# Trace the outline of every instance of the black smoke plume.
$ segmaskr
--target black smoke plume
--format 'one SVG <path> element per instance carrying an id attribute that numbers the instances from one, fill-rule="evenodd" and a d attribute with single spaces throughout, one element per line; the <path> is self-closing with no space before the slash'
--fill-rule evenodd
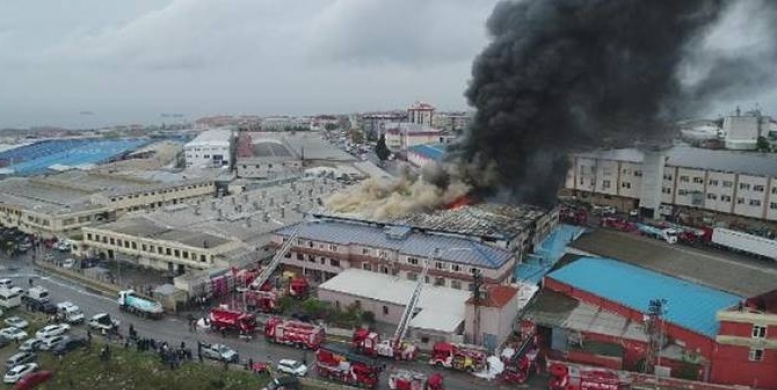
<path id="1" fill-rule="evenodd" d="M 696 83 L 691 94 L 678 77 L 679 69 L 693 49 L 690 45 L 699 41 L 722 16 L 733 2 L 724 0 L 528 0 L 519 2 L 503 2 L 497 5 L 486 25 L 493 40 L 474 62 L 471 82 L 465 94 L 470 104 L 477 109 L 473 122 L 462 142 L 452 147 L 449 156 L 454 163 L 456 172 L 481 195 L 504 197 L 508 200 L 546 206 L 552 205 L 569 169 L 569 153 L 594 148 L 624 146 L 663 144 L 675 134 L 673 123 L 684 108 L 686 99 L 716 92 L 722 80 L 716 73 L 730 67 L 713 67 L 708 79 Z M 764 7 L 774 8 L 776 1 L 764 2 Z"/>

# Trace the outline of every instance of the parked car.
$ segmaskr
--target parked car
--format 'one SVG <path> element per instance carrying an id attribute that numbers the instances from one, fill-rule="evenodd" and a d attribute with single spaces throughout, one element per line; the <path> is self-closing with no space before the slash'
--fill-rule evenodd
<path id="1" fill-rule="evenodd" d="M 0 335 L 12 340 L 18 340 L 20 341 L 26 339 L 29 335 L 24 331 L 14 327 L 7 327 L 0 330 Z"/>
<path id="2" fill-rule="evenodd" d="M 3 348 L 7 346 L 11 343 L 11 340 L 8 338 L 4 336 L 0 335 L 0 348 Z"/>
<path id="3" fill-rule="evenodd" d="M 296 390 L 300 388 L 300 382 L 297 376 L 286 376 L 285 377 L 275 378 L 272 379 L 263 390 Z"/>
<path id="4" fill-rule="evenodd" d="M 19 381 L 18 381 L 14 387 L 15 390 L 30 390 L 47 381 L 50 380 L 53 375 L 53 371 L 36 371 L 25 376 Z"/>
<path id="5" fill-rule="evenodd" d="M 70 331 L 71 327 L 67 324 L 55 324 L 51 325 L 48 325 L 36 332 L 36 338 L 45 339 L 54 336 L 58 336 Z"/>
<path id="6" fill-rule="evenodd" d="M 33 362 L 37 360 L 37 354 L 30 352 L 18 352 L 7 359 L 6 364 L 6 369 L 9 370 L 16 366 Z"/>
<path id="7" fill-rule="evenodd" d="M 67 269 L 71 269 L 74 267 L 75 261 L 74 259 L 70 258 L 67 259 L 63 261 L 65 262 L 62 263 L 62 267 Z"/>
<path id="8" fill-rule="evenodd" d="M 57 306 L 51 302 L 42 302 L 34 300 L 26 300 L 25 304 L 29 306 L 31 311 L 37 312 L 41 312 L 45 314 L 56 314 L 58 310 Z"/>
<path id="9" fill-rule="evenodd" d="M 52 353 L 58 356 L 64 355 L 70 352 L 79 348 L 85 347 L 88 343 L 87 339 L 82 337 L 72 338 L 74 337 L 65 336 L 64 339 L 49 349 Z"/>
<path id="10" fill-rule="evenodd" d="M 28 363 L 26 364 L 18 365 L 14 367 L 5 374 L 3 381 L 8 384 L 15 384 L 25 376 L 37 370 L 39 365 L 36 363 Z"/>
<path id="11" fill-rule="evenodd" d="M 306 365 L 298 361 L 290 359 L 281 359 L 278 363 L 276 367 L 277 371 L 296 376 L 301 377 L 306 376 L 308 369 Z"/>
<path id="12" fill-rule="evenodd" d="M 29 322 L 17 316 L 13 316 L 3 320 L 6 325 L 20 329 L 24 329 L 28 327 L 29 326 Z"/>
<path id="13" fill-rule="evenodd" d="M 112 318 L 109 314 L 105 313 L 101 313 L 96 315 L 95 315 L 89 320 L 88 325 L 92 329 L 104 331 L 111 330 L 118 327 L 120 325 L 120 321 Z"/>
<path id="14" fill-rule="evenodd" d="M 21 295 L 19 296 L 24 295 L 25 291 L 23 288 L 17 286 L 13 286 L 9 288 L 9 290 L 15 293 Z"/>
<path id="15" fill-rule="evenodd" d="M 210 359 L 222 361 L 233 362 L 239 362 L 239 357 L 238 353 L 234 350 L 222 344 L 204 344 L 202 347 L 202 353 L 203 357 Z"/>
<path id="16" fill-rule="evenodd" d="M 2 278 L 1 280 L 0 278 L 0 288 L 11 289 L 9 288 L 13 287 L 13 283 L 11 279 L 6 278 Z"/>
<path id="17" fill-rule="evenodd" d="M 65 340 L 65 335 L 57 335 L 41 339 L 40 349 L 44 351 L 49 351 L 57 347 L 61 343 Z"/>
<path id="18" fill-rule="evenodd" d="M 42 340 L 35 338 L 29 338 L 22 343 L 19 348 L 20 351 L 28 352 L 32 352 L 39 351 L 42 343 Z"/>

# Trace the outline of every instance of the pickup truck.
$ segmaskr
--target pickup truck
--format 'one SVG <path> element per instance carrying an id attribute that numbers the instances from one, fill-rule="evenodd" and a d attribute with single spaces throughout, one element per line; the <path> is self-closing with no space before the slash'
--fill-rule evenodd
<path id="1" fill-rule="evenodd" d="M 111 318 L 109 314 L 102 313 L 94 316 L 89 320 L 88 325 L 89 328 L 106 332 L 114 329 L 119 327 L 120 323 L 118 320 Z"/>
<path id="2" fill-rule="evenodd" d="M 238 353 L 234 350 L 225 345 L 221 344 L 202 344 L 201 350 L 200 352 L 203 357 L 224 362 L 236 363 L 239 362 L 239 357 Z"/>

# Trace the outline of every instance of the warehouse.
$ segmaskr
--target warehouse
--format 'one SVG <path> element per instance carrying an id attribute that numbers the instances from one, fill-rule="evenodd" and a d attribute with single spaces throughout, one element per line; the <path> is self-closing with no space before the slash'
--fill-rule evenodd
<path id="1" fill-rule="evenodd" d="M 318 298 L 331 303 L 338 307 L 346 307 L 356 302 L 366 311 L 374 313 L 377 321 L 394 325 L 398 324 L 417 282 L 373 272 L 353 268 L 346 270 L 318 287 Z M 408 339 L 423 349 L 429 350 L 436 341 L 455 341 L 463 336 L 465 317 L 465 303 L 470 297 L 470 292 L 432 285 L 424 285 L 416 309 L 417 313 L 409 323 Z"/>
<path id="2" fill-rule="evenodd" d="M 661 375 L 720 383 L 759 387 L 770 383 L 772 388 L 777 381 L 774 374 L 777 362 L 774 352 L 777 346 L 768 331 L 774 323 L 769 293 L 749 299 L 610 259 L 597 257 L 582 257 L 547 275 L 542 284 L 544 289 L 526 312 L 524 319 L 536 322 L 550 356 L 588 364 L 601 365 L 616 369 L 641 370 L 646 362 L 657 365 Z M 651 340 L 664 340 L 660 347 L 654 349 Z M 652 316 L 650 306 L 658 308 Z"/>
<path id="3" fill-rule="evenodd" d="M 232 130 L 228 128 L 209 129 L 201 133 L 193 140 L 187 143 L 184 147 L 185 159 L 187 168 L 230 167 L 232 163 L 234 140 L 234 135 Z"/>

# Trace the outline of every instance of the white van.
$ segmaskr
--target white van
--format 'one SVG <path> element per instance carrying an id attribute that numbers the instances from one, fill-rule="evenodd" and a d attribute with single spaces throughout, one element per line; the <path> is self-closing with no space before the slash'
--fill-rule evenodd
<path id="1" fill-rule="evenodd" d="M 17 292 L 8 289 L 0 289 L 0 307 L 7 309 L 9 309 L 21 306 L 21 295 Z"/>

